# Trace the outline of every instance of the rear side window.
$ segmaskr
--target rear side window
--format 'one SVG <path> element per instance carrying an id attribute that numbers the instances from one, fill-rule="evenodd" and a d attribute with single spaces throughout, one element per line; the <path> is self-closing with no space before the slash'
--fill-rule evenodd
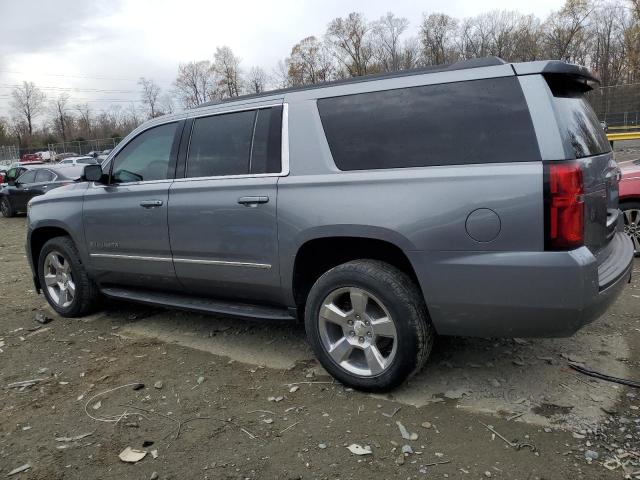
<path id="1" fill-rule="evenodd" d="M 546 75 L 546 79 L 553 95 L 553 107 L 568 158 L 582 158 L 609 152 L 611 148 L 605 132 L 596 115 L 584 95 L 590 88 L 583 83 L 578 82 L 562 75 Z"/>
<path id="2" fill-rule="evenodd" d="M 215 115 L 195 119 L 192 131 L 187 160 L 187 177 L 203 177 L 271 173 L 281 172 L 281 146 L 282 106 L 262 109 Z"/>
<path id="3" fill-rule="evenodd" d="M 47 182 L 49 182 L 53 180 L 55 176 L 51 171 L 42 169 L 44 170 L 37 170 L 36 179 L 36 183 Z"/>
<path id="4" fill-rule="evenodd" d="M 532 123 L 523 94 L 515 77 L 508 77 L 414 87 L 322 99 L 318 100 L 319 112 L 334 161 L 340 170 L 354 170 L 417 167 L 428 166 L 541 160 Z"/>

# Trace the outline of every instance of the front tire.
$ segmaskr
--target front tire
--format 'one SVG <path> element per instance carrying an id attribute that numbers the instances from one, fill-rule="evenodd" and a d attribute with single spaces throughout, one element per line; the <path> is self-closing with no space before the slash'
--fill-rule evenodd
<path id="1" fill-rule="evenodd" d="M 633 243 L 635 256 L 640 256 L 640 202 L 624 202 L 620 207 L 623 213 L 624 221 L 624 231 L 631 239 Z"/>
<path id="2" fill-rule="evenodd" d="M 325 369 L 342 383 L 362 391 L 381 392 L 391 390 L 419 371 L 424 366 L 431 350 L 435 335 L 421 292 L 408 275 L 391 265 L 377 260 L 356 260 L 338 266 L 323 274 L 312 287 L 307 300 L 305 323 L 307 335 L 316 356 Z"/>
<path id="3" fill-rule="evenodd" d="M 14 216 L 15 216 L 15 212 L 10 202 L 6 197 L 2 197 L 0 200 L 0 211 L 5 218 L 10 218 Z"/>
<path id="4" fill-rule="evenodd" d="M 59 314 L 64 317 L 80 317 L 86 315 L 96 309 L 99 298 L 99 291 L 94 282 L 90 279 L 86 270 L 80 259 L 78 251 L 70 237 L 62 236 L 53 238 L 46 242 L 40 253 L 38 263 L 38 276 L 41 288 L 50 306 Z"/>

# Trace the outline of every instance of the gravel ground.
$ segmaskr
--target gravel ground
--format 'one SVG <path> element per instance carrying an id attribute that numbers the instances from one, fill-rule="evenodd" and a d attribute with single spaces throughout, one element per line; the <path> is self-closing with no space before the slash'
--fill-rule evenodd
<path id="1" fill-rule="evenodd" d="M 572 338 L 548 340 L 440 338 L 427 368 L 408 384 L 388 395 L 374 396 L 353 391 L 333 382 L 311 357 L 301 325 L 248 322 L 111 302 L 100 312 L 84 319 L 63 319 L 53 314 L 33 288 L 23 250 L 25 218 L 0 219 L 0 397 L 0 478 L 27 463 L 31 468 L 10 478 L 64 479 L 71 478 L 331 479 L 390 478 L 489 478 L 524 479 L 587 478 L 640 478 L 640 405 L 640 390 L 579 375 L 567 367 L 567 359 L 579 360 L 598 370 L 640 381 L 640 261 L 636 260 L 634 281 L 605 316 Z M 134 465 L 122 462 L 117 456 L 128 446 L 148 453 Z M 347 447 L 356 443 L 372 453 L 356 456 Z M 39 380 L 26 388 L 8 387 L 12 382 Z M 33 319 L 40 312 L 53 319 L 44 326 Z M 405 426 L 411 438 L 403 439 L 398 422 Z M 507 445 L 501 436 L 522 448 Z"/>

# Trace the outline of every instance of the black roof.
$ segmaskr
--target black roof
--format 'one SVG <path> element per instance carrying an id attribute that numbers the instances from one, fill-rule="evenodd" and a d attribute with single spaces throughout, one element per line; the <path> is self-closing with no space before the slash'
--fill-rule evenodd
<path id="1" fill-rule="evenodd" d="M 312 84 L 297 87 L 293 87 L 268 91 L 258 94 L 250 94 L 219 100 L 212 101 L 200 104 L 193 108 L 199 108 L 226 103 L 270 96 L 333 86 L 359 83 L 384 79 L 410 76 L 431 73 L 469 69 L 483 67 L 496 66 L 506 64 L 506 62 L 498 57 L 490 56 L 489 57 L 477 58 L 456 62 L 452 64 L 437 65 L 391 72 L 380 73 Z"/>

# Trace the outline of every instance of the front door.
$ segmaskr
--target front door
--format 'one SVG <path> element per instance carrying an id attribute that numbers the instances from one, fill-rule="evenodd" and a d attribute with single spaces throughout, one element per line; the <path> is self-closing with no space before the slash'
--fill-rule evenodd
<path id="1" fill-rule="evenodd" d="M 86 242 L 92 268 L 99 283 L 132 286 L 159 289 L 176 290 L 178 286 L 171 256 L 167 224 L 168 192 L 175 173 L 175 159 L 183 122 L 173 122 L 150 128 L 139 134 L 124 146 L 110 162 L 109 184 L 92 184 L 85 193 L 83 216 Z"/>
<path id="2" fill-rule="evenodd" d="M 277 198 L 277 179 L 281 172 L 282 105 L 197 118 L 193 121 L 184 176 L 173 183 L 169 193 L 169 222 L 170 238 L 176 274 L 188 292 L 219 298 L 237 298 L 247 301 L 278 302 L 280 293 L 276 210 Z"/>

